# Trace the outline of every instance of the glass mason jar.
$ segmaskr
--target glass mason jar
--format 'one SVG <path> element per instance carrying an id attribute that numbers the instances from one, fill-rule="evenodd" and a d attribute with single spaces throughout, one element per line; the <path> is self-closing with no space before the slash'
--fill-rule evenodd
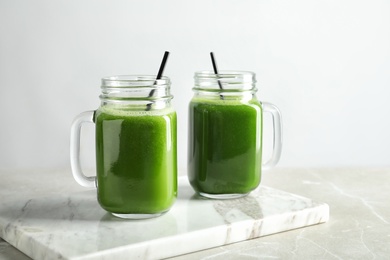
<path id="1" fill-rule="evenodd" d="M 217 199 L 226 199 L 242 197 L 254 190 L 260 184 L 262 168 L 268 168 L 276 165 L 280 157 L 282 141 L 281 116 L 277 107 L 269 103 L 261 102 L 256 98 L 255 74 L 247 71 L 222 71 L 217 75 L 210 71 L 201 71 L 195 73 L 194 95 L 189 106 L 189 140 L 188 163 L 188 178 L 194 190 L 202 196 Z M 263 111 L 271 113 L 273 120 L 274 139 L 272 156 L 266 163 L 262 164 L 262 145 Z"/>
<path id="2" fill-rule="evenodd" d="M 171 107 L 170 81 L 168 77 L 163 77 L 157 81 L 155 76 L 139 76 L 118 76 L 103 78 L 102 83 L 101 106 L 95 111 L 90 111 L 80 114 L 75 120 L 72 126 L 71 137 L 71 162 L 73 175 L 77 182 L 83 186 L 91 187 L 96 185 L 98 201 L 102 208 L 116 216 L 123 218 L 146 218 L 158 216 L 169 210 L 177 195 L 177 130 L 176 111 Z M 78 151 L 80 140 L 80 127 L 83 122 L 94 122 L 96 137 L 96 177 L 86 177 L 81 170 Z"/>

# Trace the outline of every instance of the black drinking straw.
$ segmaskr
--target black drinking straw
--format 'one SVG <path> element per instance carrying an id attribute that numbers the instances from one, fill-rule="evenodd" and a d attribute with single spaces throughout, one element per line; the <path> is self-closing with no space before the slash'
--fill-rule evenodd
<path id="1" fill-rule="evenodd" d="M 157 84 L 157 80 L 161 79 L 166 63 L 169 55 L 169 52 L 167 51 L 165 51 L 160 67 L 155 81 L 154 84 Z M 152 89 L 149 94 L 148 97 L 154 96 L 153 95 L 156 89 Z M 150 110 L 151 108 L 152 103 L 149 103 L 147 106 L 146 110 Z"/>
<path id="2" fill-rule="evenodd" d="M 157 80 L 161 79 L 165 66 L 166 63 L 169 55 L 169 52 L 167 51 L 165 51 L 160 67 L 158 72 L 156 80 Z"/>
<path id="3" fill-rule="evenodd" d="M 217 80 L 220 90 L 224 90 L 223 89 L 222 85 L 219 79 L 219 75 L 216 63 L 213 52 L 210 52 L 210 54 L 212 62 L 214 73 L 217 77 Z M 221 99 L 224 99 L 222 94 L 221 96 L 220 94 Z"/>

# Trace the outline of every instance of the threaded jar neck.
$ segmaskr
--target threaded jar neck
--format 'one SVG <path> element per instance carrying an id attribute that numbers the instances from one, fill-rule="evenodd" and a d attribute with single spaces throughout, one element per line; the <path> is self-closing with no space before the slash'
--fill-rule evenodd
<path id="1" fill-rule="evenodd" d="M 219 74 L 216 74 L 212 71 L 197 71 L 194 76 L 195 86 L 194 84 L 193 90 L 196 94 L 201 95 L 227 97 L 225 98 L 233 97 L 246 96 L 246 97 L 253 96 L 257 92 L 255 75 L 253 72 L 245 71 L 220 71 Z"/>
<path id="2" fill-rule="evenodd" d="M 170 101 L 173 97 L 170 92 L 170 87 L 171 83 L 169 78 L 165 76 L 160 79 L 156 80 L 156 76 L 152 75 L 122 75 L 118 76 L 105 77 L 101 81 L 101 93 L 100 98 L 103 105 L 112 104 L 134 106 L 150 106 L 154 105 L 154 108 L 160 108 L 165 106 L 170 103 Z"/>

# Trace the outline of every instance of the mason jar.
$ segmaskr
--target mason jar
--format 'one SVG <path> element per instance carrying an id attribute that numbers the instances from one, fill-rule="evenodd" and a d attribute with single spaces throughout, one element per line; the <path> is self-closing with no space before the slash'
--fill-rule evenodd
<path id="1" fill-rule="evenodd" d="M 194 95 L 189 105 L 189 134 L 188 157 L 188 178 L 193 189 L 202 196 L 215 199 L 228 199 L 241 197 L 248 194 L 260 185 L 262 169 L 273 167 L 278 162 L 281 153 L 282 137 L 281 116 L 277 107 L 272 104 L 259 101 L 256 96 L 257 91 L 255 73 L 246 71 L 220 71 L 218 75 L 211 71 L 201 71 L 195 73 L 195 84 L 193 88 Z M 262 157 L 263 135 L 263 112 L 268 112 L 272 115 L 273 123 L 273 149 L 271 158 L 264 164 Z"/>
<path id="2" fill-rule="evenodd" d="M 102 208 L 118 217 L 139 219 L 158 216 L 169 210 L 174 202 L 177 195 L 177 128 L 176 113 L 171 105 L 170 80 L 166 77 L 156 80 L 156 76 L 138 75 L 116 76 L 103 78 L 101 86 L 102 92 L 100 96 L 101 106 L 95 111 L 88 111 L 81 114 L 74 121 L 71 132 L 71 164 L 74 177 L 80 185 L 88 187 L 97 187 L 97 200 Z M 96 154 L 96 177 L 88 177 L 83 174 L 80 166 L 78 150 L 80 143 L 80 127 L 85 122 L 95 122 Z"/>

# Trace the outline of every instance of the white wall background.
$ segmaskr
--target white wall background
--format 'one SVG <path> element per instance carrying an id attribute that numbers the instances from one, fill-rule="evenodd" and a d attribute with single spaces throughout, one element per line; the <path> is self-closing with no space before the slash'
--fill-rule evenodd
<path id="1" fill-rule="evenodd" d="M 0 168 L 48 167 L 69 167 L 69 130 L 73 117 L 82 111 L 96 109 L 99 105 L 100 77 L 121 74 L 156 74 L 164 51 L 168 49 L 171 53 L 165 72 L 172 80 L 175 106 L 179 117 L 179 167 L 186 166 L 187 118 L 187 105 L 192 95 L 193 71 L 211 68 L 209 52 L 214 50 L 220 69 L 256 71 L 258 77 L 259 99 L 277 104 L 283 113 L 284 125 L 284 151 L 279 165 L 284 167 L 321 166 L 390 166 L 390 1 L 325 1 L 199 0 L 195 1 L 171 0 L 162 1 L 96 0 L 70 1 L 37 0 L 33 1 L 0 0 Z M 84 130 L 82 153 L 85 168 L 94 166 L 93 129 L 91 125 Z"/>

